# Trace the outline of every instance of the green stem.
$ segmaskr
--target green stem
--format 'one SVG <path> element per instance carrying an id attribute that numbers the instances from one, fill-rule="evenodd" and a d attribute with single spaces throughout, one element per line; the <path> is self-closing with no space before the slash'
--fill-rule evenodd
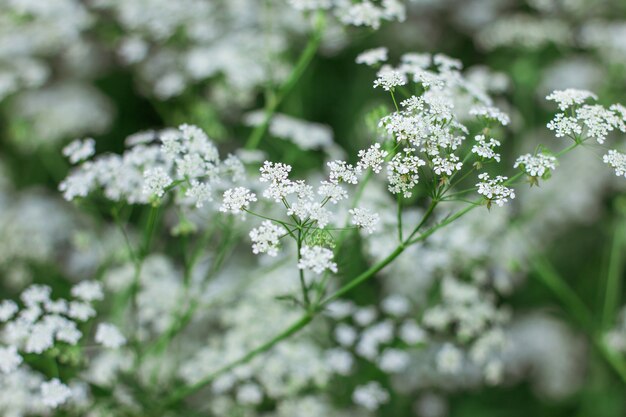
<path id="1" fill-rule="evenodd" d="M 610 251 L 606 283 L 605 296 L 603 305 L 602 324 L 602 329 L 607 329 L 613 321 L 619 305 L 622 269 L 623 262 L 622 255 L 622 235 L 624 232 L 624 228 L 622 224 L 618 224 L 615 229 Z"/>
<path id="2" fill-rule="evenodd" d="M 245 146 L 246 149 L 256 149 L 261 141 L 268 127 L 272 117 L 283 100 L 292 89 L 300 78 L 312 60 L 319 47 L 325 26 L 325 16 L 323 12 L 319 12 L 316 16 L 314 27 L 314 31 L 291 73 L 288 78 L 280 88 L 275 96 L 274 96 L 267 102 L 262 123 L 255 127 L 248 139 Z"/>
<path id="3" fill-rule="evenodd" d="M 268 341 L 247 353 L 238 359 L 220 368 L 211 374 L 199 381 L 189 386 L 180 388 L 167 398 L 165 405 L 171 406 L 181 401 L 209 384 L 217 377 L 231 370 L 240 365 L 247 363 L 259 354 L 266 352 L 279 343 L 295 334 L 308 325 L 312 321 L 313 315 L 305 314 L 299 319 L 286 329 Z"/>

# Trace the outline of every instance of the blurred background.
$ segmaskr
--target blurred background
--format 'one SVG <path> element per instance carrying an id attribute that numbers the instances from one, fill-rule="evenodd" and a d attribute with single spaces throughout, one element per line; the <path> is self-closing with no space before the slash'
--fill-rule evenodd
<path id="1" fill-rule="evenodd" d="M 107 228 L 107 207 L 96 207 L 86 214 L 63 200 L 56 187 L 71 169 L 60 150 L 75 138 L 95 137 L 97 153 L 123 151 L 125 138 L 137 132 L 189 123 L 202 127 L 225 154 L 245 146 L 255 116 L 290 73 L 311 35 L 313 19 L 286 1 L 274 0 L 91 0 L 0 0 L 0 295 L 12 297 L 31 282 L 59 283 L 99 271 L 119 242 Z M 466 270 L 480 263 L 493 277 L 498 294 L 515 313 L 510 330 L 515 345 L 503 383 L 495 387 L 440 379 L 419 371 L 395 384 L 409 388 L 377 412 L 379 416 L 468 417 L 524 416 L 567 417 L 626 417 L 626 382 L 619 373 L 626 349 L 626 317 L 622 317 L 624 262 L 626 255 L 626 201 L 623 182 L 602 164 L 600 150 L 591 157 L 566 156 L 552 178 L 535 190 L 520 189 L 516 203 L 485 223 L 478 218 L 415 252 L 420 271 Z M 330 12 L 320 46 L 295 85 L 285 95 L 277 111 L 287 117 L 287 134 L 271 128 L 259 147 L 269 158 L 292 164 L 298 177 L 318 170 L 329 156 L 356 159 L 356 152 L 373 141 L 381 106 L 389 106 L 388 95 L 371 87 L 375 71 L 354 61 L 363 50 L 386 46 L 392 63 L 406 52 L 443 53 L 462 61 L 468 78 L 492 93 L 498 106 L 510 114 L 512 121 L 502 139 L 504 160 L 532 151 L 539 142 L 561 147 L 545 126 L 556 111 L 544 99 L 554 89 L 577 88 L 595 91 L 603 104 L 626 102 L 626 2 L 619 0 L 409 0 L 404 13 L 381 23 L 379 28 L 348 26 Z M 350 295 L 359 304 L 376 303 L 382 293 L 408 286 L 409 291 L 422 292 L 427 284 L 411 277 L 417 267 L 408 260 L 387 273 L 386 283 L 372 282 Z M 601 340 L 610 340 L 614 365 L 608 364 Z M 550 287 L 555 273 L 568 283 L 568 289 Z M 511 230 L 522 231 L 525 244 L 513 241 Z M 336 387 L 336 404 L 349 396 Z M 363 252 L 369 257 L 378 250 L 375 242 Z M 607 289 L 608 276 L 616 277 L 617 286 Z M 345 385 L 356 385 L 364 375 L 356 375 Z"/>

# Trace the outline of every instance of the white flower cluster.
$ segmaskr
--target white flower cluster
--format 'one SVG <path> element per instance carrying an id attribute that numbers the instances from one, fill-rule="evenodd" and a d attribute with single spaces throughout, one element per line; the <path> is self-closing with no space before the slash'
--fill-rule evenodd
<path id="1" fill-rule="evenodd" d="M 500 154 L 493 150 L 501 145 L 499 141 L 491 137 L 488 142 L 484 135 L 476 135 L 475 138 L 476 144 L 472 148 L 472 152 L 483 158 L 488 159 L 493 159 L 497 162 L 500 162 Z"/>
<path id="2" fill-rule="evenodd" d="M 370 66 L 374 66 L 380 63 L 387 61 L 388 57 L 388 49 L 385 47 L 380 47 L 365 51 L 358 55 L 356 59 L 356 64 L 364 64 Z"/>
<path id="3" fill-rule="evenodd" d="M 546 125 L 549 129 L 554 131 L 556 137 L 570 137 L 575 140 L 584 140 L 588 138 L 593 138 L 600 144 L 604 143 L 609 133 L 617 129 L 626 134 L 626 108 L 619 104 L 611 105 L 608 109 L 598 104 L 584 104 L 589 100 L 597 101 L 597 96 L 589 91 L 583 90 L 568 89 L 561 91 L 555 91 L 545 98 L 556 102 L 563 113 L 559 113 Z"/>
<path id="4" fill-rule="evenodd" d="M 620 152 L 616 150 L 609 150 L 608 153 L 603 156 L 603 162 L 611 166 L 615 171 L 615 176 L 622 176 L 626 177 L 626 154 Z"/>
<path id="5" fill-rule="evenodd" d="M 278 254 L 279 242 L 280 238 L 288 232 L 284 227 L 275 224 L 268 220 L 264 220 L 260 226 L 251 230 L 249 236 L 253 243 L 252 248 L 254 254 L 265 253 L 271 256 L 275 256 Z"/>
<path id="6" fill-rule="evenodd" d="M 223 188 L 242 179 L 244 172 L 243 164 L 235 157 L 230 155 L 224 160 L 219 159 L 218 151 L 204 132 L 195 126 L 182 125 L 177 129 L 170 129 L 159 132 L 146 132 L 133 135 L 127 139 L 128 150 L 122 155 L 111 154 L 100 156 L 82 163 L 58 186 L 67 200 L 84 197 L 95 191 L 101 190 L 107 198 L 113 201 L 125 201 L 132 204 L 149 202 L 163 197 L 166 192 L 173 188 L 177 188 L 177 201 L 183 205 L 201 207 L 213 198 L 213 190 Z"/>
<path id="7" fill-rule="evenodd" d="M 77 346 L 83 335 L 78 327 L 79 323 L 86 322 L 96 315 L 93 303 L 103 299 L 104 295 L 101 285 L 94 281 L 82 281 L 71 288 L 72 300 L 51 298 L 52 288 L 42 285 L 32 285 L 24 290 L 20 297 L 23 307 L 19 307 L 14 301 L 6 300 L 0 302 L 0 322 L 3 326 L 2 338 L 0 340 L 0 373 L 5 377 L 19 372 L 23 369 L 29 370 L 24 355 L 42 355 L 54 348 L 63 349 L 63 345 Z M 55 408 L 69 401 L 73 394 L 71 389 L 57 378 L 40 382 L 41 402 L 47 407 Z M 109 347 L 118 348 L 125 344 L 125 339 L 116 327 L 110 324 L 100 324 L 95 341 Z"/>
<path id="8" fill-rule="evenodd" d="M 423 317 L 423 325 L 433 333 L 441 335 L 452 331 L 459 344 L 472 343 L 468 353 L 472 362 L 482 368 L 486 380 L 491 383 L 496 383 L 500 381 L 503 369 L 501 358 L 501 353 L 505 346 L 505 339 L 501 326 L 509 320 L 509 314 L 507 310 L 496 305 L 496 301 L 493 294 L 472 283 L 465 283 L 452 278 L 444 278 L 441 291 L 442 299 L 440 303 L 426 310 Z M 461 349 L 451 343 L 445 343 L 439 351 L 436 359 L 438 369 L 444 373 L 458 373 L 463 366 L 464 355 Z"/>
<path id="9" fill-rule="evenodd" d="M 557 160 L 554 156 L 543 153 L 539 153 L 535 155 L 527 154 L 519 156 L 514 163 L 514 168 L 520 168 L 528 175 L 532 177 L 542 177 L 556 168 Z"/>
<path id="10" fill-rule="evenodd" d="M 504 185 L 508 177 L 500 176 L 491 179 L 488 173 L 481 173 L 478 177 L 481 181 L 475 185 L 478 187 L 478 193 L 484 196 L 488 201 L 488 208 L 492 202 L 494 202 L 501 207 L 511 199 L 515 199 L 515 193 L 513 189 Z"/>
<path id="11" fill-rule="evenodd" d="M 319 246 L 303 246 L 300 251 L 300 259 L 297 265 L 299 269 L 307 269 L 311 270 L 317 274 L 320 274 L 327 270 L 337 273 L 337 264 L 332 261 L 334 254 L 330 249 Z"/>
<path id="12" fill-rule="evenodd" d="M 309 122 L 279 113 L 275 113 L 271 118 L 269 122 L 269 133 L 275 137 L 291 141 L 301 149 L 306 150 L 331 150 L 334 144 L 332 130 L 327 126 L 322 124 Z M 257 126 L 263 123 L 265 116 L 264 112 L 258 111 L 246 115 L 246 123 L 252 126 Z"/>

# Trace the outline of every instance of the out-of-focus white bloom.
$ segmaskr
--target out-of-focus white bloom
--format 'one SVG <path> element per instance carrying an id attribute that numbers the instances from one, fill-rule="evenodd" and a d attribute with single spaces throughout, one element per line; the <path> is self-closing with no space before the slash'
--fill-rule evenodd
<path id="1" fill-rule="evenodd" d="M 412 345 L 422 343 L 426 340 L 426 332 L 413 321 L 409 320 L 403 322 L 399 329 L 399 336 L 406 344 Z"/>
<path id="2" fill-rule="evenodd" d="M 112 324 L 108 323 L 99 323 L 96 333 L 95 337 L 95 341 L 99 343 L 108 348 L 118 349 L 126 343 L 126 339 L 116 326 Z"/>
<path id="3" fill-rule="evenodd" d="M 445 343 L 438 352 L 436 357 L 437 369 L 441 372 L 447 374 L 454 374 L 460 371 L 462 367 L 463 363 L 463 355 L 461 351 L 456 347 L 449 343 Z"/>
<path id="4" fill-rule="evenodd" d="M 608 153 L 603 156 L 603 162 L 607 164 L 612 167 L 615 171 L 615 176 L 622 176 L 626 177 L 626 154 L 619 152 L 616 150 L 610 149 Z"/>
<path id="5" fill-rule="evenodd" d="M 272 136 L 291 141 L 303 150 L 316 150 L 323 149 L 328 150 L 334 145 L 332 129 L 328 126 L 323 124 L 309 122 L 279 113 L 274 113 L 269 121 L 269 131 Z M 257 126 L 264 123 L 266 115 L 264 111 L 258 111 L 246 115 L 245 122 L 252 126 Z"/>
<path id="6" fill-rule="evenodd" d="M 383 352 L 379 360 L 378 364 L 381 370 L 390 373 L 396 373 L 401 372 L 406 369 L 410 361 L 409 353 L 403 350 L 391 348 L 386 348 Z"/>
<path id="7" fill-rule="evenodd" d="M 343 349 L 335 348 L 337 349 L 331 349 L 326 352 L 326 361 L 333 371 L 340 375 L 349 375 L 352 369 L 354 363 L 354 359 L 352 354 L 348 351 Z"/>
<path id="8" fill-rule="evenodd" d="M 354 403 L 363 407 L 370 411 L 374 411 L 389 400 L 389 393 L 375 380 L 364 385 L 358 386 L 354 391 L 352 395 L 352 399 Z"/>
<path id="9" fill-rule="evenodd" d="M 475 106 L 470 109 L 469 113 L 472 115 L 490 120 L 496 121 L 502 125 L 505 126 L 510 123 L 510 119 L 508 115 L 497 108 L 492 106 Z"/>
<path id="10" fill-rule="evenodd" d="M 102 300 L 104 297 L 102 286 L 103 285 L 96 281 L 82 281 L 74 286 L 71 290 L 71 295 L 83 301 L 90 302 L 98 300 Z"/>
<path id="11" fill-rule="evenodd" d="M 364 229 L 367 233 L 371 234 L 376 230 L 378 222 L 380 221 L 380 216 L 368 209 L 364 208 L 355 208 L 348 211 L 353 216 L 352 223 L 360 228 Z"/>
<path id="12" fill-rule="evenodd" d="M 11 300 L 3 300 L 0 304 L 0 322 L 5 322 L 12 318 L 18 310 L 17 304 Z"/>
<path id="13" fill-rule="evenodd" d="M 70 163 L 75 164 L 88 158 L 94 155 L 95 151 L 95 140 L 91 138 L 88 138 L 83 140 L 76 140 L 72 142 L 63 148 L 63 154 L 69 159 Z"/>
<path id="14" fill-rule="evenodd" d="M 365 51 L 358 55 L 356 59 L 356 64 L 365 64 L 369 66 L 373 66 L 379 63 L 387 61 L 388 57 L 388 49 L 385 47 L 380 47 Z"/>
<path id="15" fill-rule="evenodd" d="M 352 327 L 344 323 L 340 323 L 334 330 L 334 336 L 336 341 L 341 345 L 345 347 L 352 346 L 356 340 L 358 336 L 356 330 Z"/>
<path id="16" fill-rule="evenodd" d="M 298 263 L 298 269 L 309 269 L 318 274 L 320 274 L 327 270 L 337 273 L 337 264 L 332 261 L 334 256 L 332 250 L 319 246 L 305 246 L 300 249 L 300 259 Z"/>
<path id="17" fill-rule="evenodd" d="M 381 308 L 385 313 L 396 317 L 400 317 L 405 315 L 409 313 L 411 305 L 408 299 L 404 296 L 398 294 L 394 294 L 384 298 L 381 304 Z"/>
<path id="18" fill-rule="evenodd" d="M 514 169 L 519 167 L 531 177 L 542 177 L 545 173 L 555 169 L 557 161 L 556 157 L 542 153 L 536 154 L 538 155 L 525 154 L 518 157 L 514 165 Z"/>
<path id="19" fill-rule="evenodd" d="M 61 405 L 67 402 L 71 398 L 72 392 L 70 388 L 66 385 L 62 383 L 59 379 L 54 378 L 52 380 L 45 382 L 41 385 L 41 390 L 42 400 L 45 405 L 51 408 L 56 408 Z"/>
<path id="20" fill-rule="evenodd" d="M 239 404 L 249 404 L 253 405 L 260 404 L 263 398 L 263 394 L 260 388 L 257 384 L 252 383 L 248 383 L 243 385 L 237 389 L 236 397 Z"/>
<path id="21" fill-rule="evenodd" d="M 23 358 L 19 355 L 15 346 L 10 346 L 4 347 L 0 346 L 0 371 L 5 374 L 11 373 L 17 369 L 19 365 L 23 362 Z"/>
<path id="22" fill-rule="evenodd" d="M 279 239 L 288 232 L 284 227 L 275 224 L 271 221 L 265 219 L 260 226 L 251 230 L 249 236 L 253 243 L 252 248 L 254 254 L 266 253 L 270 256 L 275 256 L 278 254 L 279 244 Z"/>
<path id="23" fill-rule="evenodd" d="M 547 100 L 556 102 L 558 105 L 560 110 L 564 111 L 573 106 L 579 105 L 583 104 L 586 100 L 590 99 L 597 100 L 597 96 L 593 93 L 585 90 L 569 89 L 565 89 L 567 90 L 555 91 L 546 97 Z"/>
<path id="24" fill-rule="evenodd" d="M 501 207 L 510 199 L 515 199 L 515 194 L 514 190 L 505 186 L 504 183 L 508 177 L 498 176 L 492 180 L 487 173 L 482 173 L 477 177 L 482 181 L 476 184 L 478 188 L 478 193 L 484 196 L 490 202 L 494 202 Z"/>

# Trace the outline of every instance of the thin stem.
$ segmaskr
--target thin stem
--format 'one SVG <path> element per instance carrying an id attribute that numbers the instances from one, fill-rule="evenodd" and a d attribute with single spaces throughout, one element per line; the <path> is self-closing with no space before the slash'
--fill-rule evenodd
<path id="1" fill-rule="evenodd" d="M 397 199 L 397 224 L 398 236 L 399 242 L 403 242 L 403 222 L 402 207 L 403 209 L 402 202 L 402 195 L 398 192 Z"/>
<path id="2" fill-rule="evenodd" d="M 313 316 L 309 314 L 305 314 L 299 319 L 286 329 L 268 341 L 247 353 L 238 359 L 225 365 L 206 377 L 192 385 L 180 388 L 167 398 L 165 405 L 170 406 L 175 404 L 201 389 L 213 381 L 217 377 L 233 369 L 238 366 L 248 362 L 258 355 L 267 351 L 279 343 L 295 334 L 308 325 L 312 320 Z"/>
<path id="3" fill-rule="evenodd" d="M 312 60 L 319 47 L 325 26 L 325 16 L 323 12 L 316 13 L 314 27 L 314 31 L 299 58 L 294 68 L 288 78 L 273 97 L 267 102 L 262 123 L 255 127 L 248 139 L 245 146 L 246 149 L 256 149 L 261 141 L 268 128 L 271 119 L 278 107 L 300 78 Z"/>
<path id="4" fill-rule="evenodd" d="M 622 253 L 622 248 L 623 242 L 622 235 L 624 232 L 624 228 L 622 224 L 618 224 L 615 229 L 610 251 L 606 282 L 606 288 L 603 306 L 602 321 L 602 329 L 608 328 L 613 320 L 619 304 L 622 269 L 623 262 Z"/>

